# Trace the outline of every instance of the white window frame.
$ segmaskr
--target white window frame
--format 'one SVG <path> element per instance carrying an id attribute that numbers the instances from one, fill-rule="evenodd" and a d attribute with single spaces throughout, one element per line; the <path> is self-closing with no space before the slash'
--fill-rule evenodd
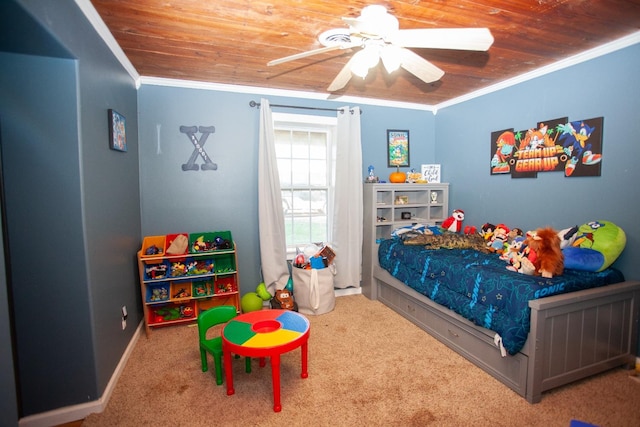
<path id="1" fill-rule="evenodd" d="M 333 197 L 334 192 L 333 183 L 333 176 L 335 165 L 335 153 L 337 129 L 337 117 L 320 116 L 296 114 L 278 113 L 272 113 L 274 130 L 291 130 L 313 132 L 326 132 L 327 134 L 327 197 L 327 210 L 326 214 L 327 222 L 327 243 L 331 241 L 332 237 Z M 296 253 L 296 247 L 287 244 L 287 256 L 292 259 Z M 296 189 L 318 189 L 318 187 L 294 187 L 280 188 L 285 190 Z"/>

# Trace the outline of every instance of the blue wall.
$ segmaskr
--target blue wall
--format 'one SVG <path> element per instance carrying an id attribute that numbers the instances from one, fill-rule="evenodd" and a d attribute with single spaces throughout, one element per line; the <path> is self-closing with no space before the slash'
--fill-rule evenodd
<path id="1" fill-rule="evenodd" d="M 0 3 L 3 24 L 0 28 L 0 109 L 7 217 L 10 262 L 9 295 L 3 306 L 11 305 L 16 334 L 13 341 L 2 333 L 2 345 L 17 351 L 17 394 L 3 384 L 3 402 L 20 403 L 19 417 L 24 417 L 68 406 L 97 401 L 102 396 L 141 318 L 140 300 L 135 253 L 141 245 L 137 134 L 137 93 L 134 81 L 114 57 L 75 3 L 71 1 L 30 0 Z M 125 116 L 129 150 L 126 154 L 108 150 L 108 108 L 114 108 Z M 121 330 L 121 308 L 125 304 L 129 309 L 128 328 Z M 9 360 L 2 358 L 2 375 L 13 371 Z M 0 423 L 12 425 L 12 420 L 3 418 Z M 16 413 L 2 410 L 3 416 Z"/>
<path id="2" fill-rule="evenodd" d="M 2 153 L 3 182 L 5 193 L 13 302 L 19 366 L 19 375 L 24 410 L 28 413 L 40 412 L 50 404 L 58 407 L 71 401 L 63 392 L 49 397 L 46 390 L 66 381 L 67 372 L 51 366 L 64 366 L 64 359 L 72 356 L 78 376 L 77 390 L 95 390 L 96 384 L 92 372 L 93 350 L 91 346 L 76 346 L 76 342 L 91 342 L 91 334 L 87 326 L 90 310 L 88 289 L 83 284 L 87 275 L 82 228 L 76 225 L 82 223 L 78 148 L 75 60 L 1 54 L 0 61 L 4 71 L 0 80 L 0 90 L 4 99 L 13 101 L 11 107 L 4 105 L 0 108 L 4 119 Z M 47 354 L 48 363 L 39 363 L 43 355 L 43 348 L 51 349 Z M 40 99 L 37 103 L 26 102 L 18 104 L 17 99 Z M 56 301 L 63 295 L 67 298 L 65 304 Z M 63 307 L 68 304 L 75 309 L 66 311 Z M 40 256 L 34 254 L 34 241 L 37 247 Z M 50 94 L 41 98 L 42 93 Z"/>
<path id="3" fill-rule="evenodd" d="M 438 111 L 436 118 L 436 158 L 443 168 L 443 180 L 451 183 L 450 207 L 465 210 L 465 224 L 480 226 L 486 222 L 506 224 L 528 230 L 547 225 L 560 229 L 599 219 L 612 221 L 624 229 L 627 237 L 627 246 L 614 266 L 620 268 L 628 279 L 640 279 L 640 223 L 637 216 L 640 211 L 640 169 L 637 164 L 640 157 L 640 81 L 637 76 L 640 65 L 640 43 L 632 46 L 542 77 Z M 600 177 L 565 178 L 563 173 L 538 173 L 537 179 L 513 179 L 505 175 L 490 175 L 490 132 L 509 128 L 526 129 L 536 126 L 538 122 L 562 117 L 574 120 L 604 117 L 602 166 Z"/>
<path id="4" fill-rule="evenodd" d="M 222 91 L 147 85 L 143 84 L 139 91 L 140 141 L 140 170 L 142 209 L 142 230 L 144 235 L 221 230 L 230 230 L 238 246 L 241 292 L 253 291 L 260 280 L 260 267 L 258 233 L 257 179 L 259 111 L 249 106 L 251 99 L 260 102 L 260 95 L 231 93 Z M 386 179 L 392 170 L 387 168 L 386 145 L 386 129 L 408 129 L 410 133 L 411 166 L 419 170 L 422 163 L 431 163 L 435 160 L 434 116 L 426 111 L 366 105 L 359 105 L 362 109 L 363 180 L 369 164 L 375 165 L 377 175 Z M 204 149 L 218 167 L 215 171 L 183 171 L 181 165 L 186 163 L 194 149 L 186 135 L 180 132 L 180 126 L 214 126 L 216 131 L 207 138 Z M 315 101 L 274 96 L 267 96 L 271 104 L 297 105 L 326 108 L 345 106 L 344 102 Z M 285 109 L 274 107 L 274 111 L 303 114 L 327 115 L 336 113 L 329 112 Z M 203 164 L 202 159 L 198 159 L 196 164 Z"/>

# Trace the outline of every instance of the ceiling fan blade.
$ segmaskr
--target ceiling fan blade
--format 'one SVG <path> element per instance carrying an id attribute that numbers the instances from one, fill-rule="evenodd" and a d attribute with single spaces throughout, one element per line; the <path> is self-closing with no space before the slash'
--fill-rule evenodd
<path id="1" fill-rule="evenodd" d="M 272 66 L 299 59 L 314 55 L 332 51 L 340 49 L 345 49 L 351 47 L 351 45 L 347 45 L 345 48 L 343 45 L 332 45 L 300 53 L 277 59 L 271 61 L 267 63 L 267 66 Z"/>
<path id="2" fill-rule="evenodd" d="M 444 75 L 444 71 L 434 65 L 410 50 L 405 48 L 400 49 L 401 67 L 413 74 L 424 82 L 429 83 L 439 80 Z"/>
<path id="3" fill-rule="evenodd" d="M 443 49 L 452 49 L 482 51 L 486 51 L 493 43 L 494 39 L 490 31 L 486 28 L 451 28 L 447 29 L 411 29 L 399 30 L 385 39 L 386 41 L 402 47 Z"/>
<path id="4" fill-rule="evenodd" d="M 342 89 L 348 83 L 352 76 L 351 68 L 354 61 L 355 56 L 350 59 L 340 71 L 334 79 L 327 89 L 327 91 L 332 92 Z"/>

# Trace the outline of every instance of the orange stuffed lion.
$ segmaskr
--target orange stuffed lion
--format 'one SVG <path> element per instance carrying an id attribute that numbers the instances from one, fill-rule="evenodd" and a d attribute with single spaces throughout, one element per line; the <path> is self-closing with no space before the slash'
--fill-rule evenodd
<path id="1" fill-rule="evenodd" d="M 556 231 L 551 228 L 542 228 L 528 232 L 523 247 L 525 252 L 525 256 L 533 265 L 533 274 L 547 278 L 555 276 L 562 275 L 564 268 L 564 258 L 560 246 L 560 240 Z"/>

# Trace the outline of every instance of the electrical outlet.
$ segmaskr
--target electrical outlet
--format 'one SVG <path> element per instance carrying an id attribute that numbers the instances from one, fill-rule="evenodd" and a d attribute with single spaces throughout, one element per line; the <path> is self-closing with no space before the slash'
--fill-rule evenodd
<path id="1" fill-rule="evenodd" d="M 122 316 L 122 330 L 125 330 L 126 326 L 126 321 L 128 316 L 126 306 L 122 306 L 121 310 Z"/>

